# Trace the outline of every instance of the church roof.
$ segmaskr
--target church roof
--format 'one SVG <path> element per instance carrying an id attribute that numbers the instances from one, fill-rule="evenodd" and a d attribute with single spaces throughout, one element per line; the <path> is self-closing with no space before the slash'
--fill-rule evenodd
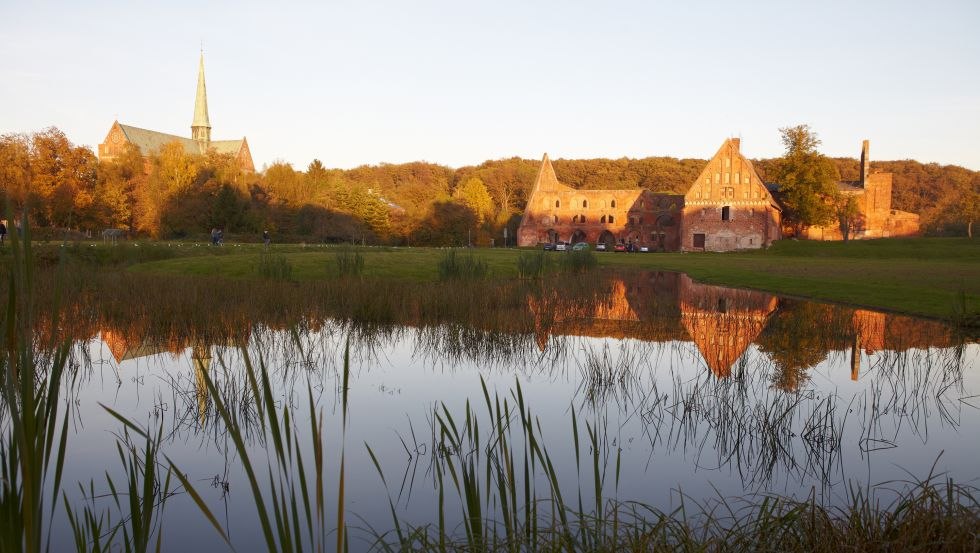
<path id="1" fill-rule="evenodd" d="M 144 155 L 148 155 L 159 152 L 166 144 L 173 142 L 178 142 L 183 146 L 186 153 L 191 154 L 198 155 L 203 153 L 201 145 L 195 140 L 171 134 L 145 129 L 123 124 L 119 124 L 120 129 L 124 132 L 128 141 L 138 147 Z"/>
<path id="2" fill-rule="evenodd" d="M 219 153 L 226 154 L 237 155 L 241 149 L 245 139 L 239 139 L 235 140 L 210 141 L 210 147 Z"/>
<path id="3" fill-rule="evenodd" d="M 164 145 L 175 141 L 181 144 L 187 154 L 198 155 L 205 153 L 205 149 L 201 143 L 192 139 L 171 134 L 145 129 L 123 124 L 119 124 L 120 129 L 124 132 L 128 141 L 140 148 L 141 152 L 145 155 L 159 152 Z M 213 149 L 218 153 L 236 155 L 241 151 L 245 138 L 235 140 L 210 141 L 209 147 Z"/>

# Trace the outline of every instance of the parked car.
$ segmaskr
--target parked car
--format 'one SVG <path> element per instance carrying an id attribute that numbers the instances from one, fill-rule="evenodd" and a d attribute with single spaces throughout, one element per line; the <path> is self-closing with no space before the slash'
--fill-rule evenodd
<path id="1" fill-rule="evenodd" d="M 648 253 L 651 251 L 649 246 L 643 245 L 642 244 L 639 248 L 639 252 L 642 253 Z"/>
<path id="2" fill-rule="evenodd" d="M 543 250 L 546 251 L 553 251 L 557 248 L 555 243 L 544 243 L 543 246 Z"/>
<path id="3" fill-rule="evenodd" d="M 571 247 L 572 251 L 585 251 L 589 249 L 589 244 L 584 242 L 580 242 L 575 244 Z"/>
<path id="4" fill-rule="evenodd" d="M 556 244 L 555 251 L 567 251 L 569 248 L 568 242 L 561 241 Z"/>
<path id="5" fill-rule="evenodd" d="M 614 247 L 614 251 L 617 252 L 626 252 L 626 245 L 624 244 L 616 244 Z"/>
<path id="6" fill-rule="evenodd" d="M 606 243 L 602 242 L 598 243 L 595 248 L 596 251 L 607 251 L 607 247 Z"/>

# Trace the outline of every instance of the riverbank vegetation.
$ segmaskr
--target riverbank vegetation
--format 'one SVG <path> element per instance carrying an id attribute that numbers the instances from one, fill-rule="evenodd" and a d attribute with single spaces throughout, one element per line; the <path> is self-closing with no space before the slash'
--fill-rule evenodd
<path id="1" fill-rule="evenodd" d="M 767 250 L 717 254 L 707 253 L 631 254 L 606 252 L 593 254 L 599 270 L 622 268 L 680 271 L 706 283 L 748 288 L 945 319 L 976 317 L 980 310 L 980 242 L 968 239 L 923 238 L 841 242 L 779 241 Z M 113 247 L 97 245 L 41 248 L 43 258 L 53 261 L 61 255 L 95 264 L 110 263 L 138 272 L 166 275 L 205 275 L 244 279 L 257 278 L 256 265 L 263 248 L 253 245 L 210 247 L 200 244 L 148 243 L 123 243 Z M 439 280 L 440 265 L 449 250 L 425 248 L 366 248 L 343 249 L 358 252 L 362 259 L 358 274 L 367 279 L 430 281 Z M 560 267 L 569 254 L 561 252 L 541 252 L 541 260 L 537 251 L 496 248 L 467 250 L 467 255 L 486 265 L 482 274 L 490 278 L 519 278 L 531 271 L 540 274 L 547 267 Z M 335 278 L 345 257 L 338 257 L 336 248 L 320 245 L 290 245 L 271 248 L 291 266 L 291 278 L 300 282 Z"/>

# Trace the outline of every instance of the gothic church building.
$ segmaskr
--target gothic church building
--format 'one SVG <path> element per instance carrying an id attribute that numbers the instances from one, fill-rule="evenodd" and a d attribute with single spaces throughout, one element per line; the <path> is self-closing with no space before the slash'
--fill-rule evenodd
<path id="1" fill-rule="evenodd" d="M 136 146 L 145 157 L 158 153 L 167 143 L 178 142 L 187 154 L 202 155 L 210 151 L 233 156 L 243 170 L 249 172 L 254 172 L 255 168 L 246 138 L 231 140 L 212 140 L 207 102 L 204 69 L 203 52 L 200 58 L 195 106 L 190 138 L 175 135 L 122 124 L 115 120 L 104 141 L 98 146 L 99 159 L 104 160 L 111 160 L 123 154 L 129 144 Z"/>

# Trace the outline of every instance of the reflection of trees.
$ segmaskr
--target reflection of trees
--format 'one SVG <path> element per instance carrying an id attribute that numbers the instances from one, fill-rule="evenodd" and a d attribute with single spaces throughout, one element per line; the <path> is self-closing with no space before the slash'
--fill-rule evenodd
<path id="1" fill-rule="evenodd" d="M 758 339 L 758 348 L 770 356 L 778 372 L 773 377 L 773 383 L 776 387 L 789 391 L 796 390 L 807 378 L 806 370 L 822 362 L 832 347 L 829 332 L 833 330 L 833 321 L 834 317 L 831 306 L 809 302 L 784 301 L 780 309 L 770 320 Z M 845 332 L 850 329 L 842 329 L 838 327 L 838 331 Z"/>

